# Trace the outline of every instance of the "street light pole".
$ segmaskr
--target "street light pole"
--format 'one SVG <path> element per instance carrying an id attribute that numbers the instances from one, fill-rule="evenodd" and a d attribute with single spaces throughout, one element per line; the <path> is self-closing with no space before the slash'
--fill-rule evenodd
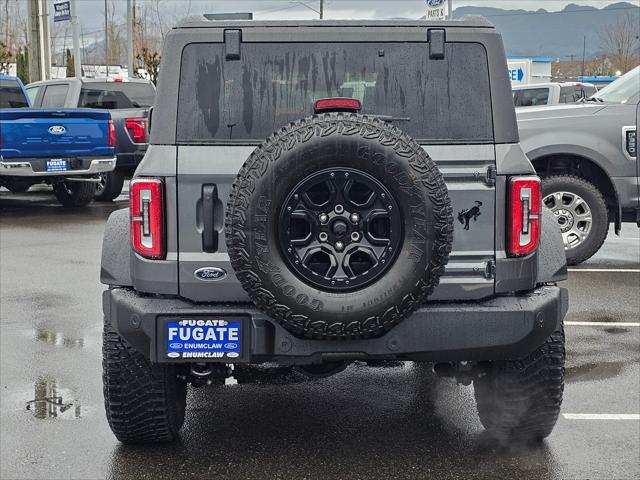
<path id="1" fill-rule="evenodd" d="M 104 0 L 104 12 L 105 34 L 105 53 L 106 75 L 107 79 L 109 76 L 109 59 L 108 36 L 108 9 L 107 0 Z"/>
<path id="2" fill-rule="evenodd" d="M 133 0 L 127 0 L 127 55 L 128 75 L 129 79 L 134 77 L 134 69 L 133 46 Z"/>
<path id="3" fill-rule="evenodd" d="M 320 0 L 319 13 L 320 19 L 323 19 L 324 17 L 324 0 Z"/>
<path id="4" fill-rule="evenodd" d="M 70 7 L 71 5 L 71 15 L 72 33 L 73 41 L 74 57 L 74 61 L 75 77 L 79 79 L 82 77 L 82 64 L 80 44 L 80 27 L 77 14 L 77 0 L 71 0 Z"/>
<path id="5" fill-rule="evenodd" d="M 453 0 L 448 0 L 448 13 L 447 17 L 450 21 L 453 17 Z"/>

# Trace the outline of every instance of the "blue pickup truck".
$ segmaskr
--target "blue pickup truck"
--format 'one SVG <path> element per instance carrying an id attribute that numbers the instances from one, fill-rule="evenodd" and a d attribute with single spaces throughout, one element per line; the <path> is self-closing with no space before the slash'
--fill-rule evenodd
<path id="1" fill-rule="evenodd" d="M 83 206 L 92 201 L 100 175 L 114 170 L 116 163 L 114 147 L 116 134 L 109 112 L 103 110 L 85 109 L 32 109 L 24 87 L 18 78 L 0 75 L 0 185 L 15 193 L 26 191 L 33 184 L 44 183 L 52 185 L 56 197 L 63 206 Z"/>

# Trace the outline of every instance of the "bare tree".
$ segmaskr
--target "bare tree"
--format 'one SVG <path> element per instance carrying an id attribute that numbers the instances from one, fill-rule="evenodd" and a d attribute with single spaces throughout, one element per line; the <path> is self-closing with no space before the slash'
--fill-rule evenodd
<path id="1" fill-rule="evenodd" d="M 637 12 L 629 12 L 619 16 L 615 22 L 604 29 L 601 33 L 601 46 L 603 53 L 610 56 L 612 61 L 617 68 L 624 72 L 628 71 L 636 62 L 640 52 L 640 41 Z"/>
<path id="2" fill-rule="evenodd" d="M 123 32 L 123 25 L 117 21 L 115 0 L 111 0 L 108 10 L 107 19 L 107 33 L 109 38 L 107 56 L 107 62 L 111 65 L 118 65 L 122 64 L 122 57 L 125 50 L 125 36 Z"/>

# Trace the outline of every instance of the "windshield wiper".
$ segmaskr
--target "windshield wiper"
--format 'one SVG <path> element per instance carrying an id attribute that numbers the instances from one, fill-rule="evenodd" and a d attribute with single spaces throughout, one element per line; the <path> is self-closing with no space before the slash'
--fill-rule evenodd
<path id="1" fill-rule="evenodd" d="M 605 101 L 598 97 L 591 97 L 584 100 L 587 102 L 594 102 L 598 101 L 602 103 Z"/>

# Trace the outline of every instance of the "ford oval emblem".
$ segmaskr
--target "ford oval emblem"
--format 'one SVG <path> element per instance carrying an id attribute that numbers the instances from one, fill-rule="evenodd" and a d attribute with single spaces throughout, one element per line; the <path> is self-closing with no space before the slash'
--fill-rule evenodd
<path id="1" fill-rule="evenodd" d="M 61 135 L 65 133 L 66 133 L 66 129 L 64 126 L 60 125 L 52 125 L 54 126 L 50 126 L 48 130 L 50 134 L 55 135 Z"/>
<path id="2" fill-rule="evenodd" d="M 195 271 L 194 274 L 197 279 L 204 281 L 218 281 L 222 280 L 227 277 L 227 273 L 224 269 L 217 267 L 204 267 Z"/>
<path id="3" fill-rule="evenodd" d="M 445 0 L 427 0 L 427 2 L 428 6 L 434 8 L 442 6 L 444 4 Z"/>

